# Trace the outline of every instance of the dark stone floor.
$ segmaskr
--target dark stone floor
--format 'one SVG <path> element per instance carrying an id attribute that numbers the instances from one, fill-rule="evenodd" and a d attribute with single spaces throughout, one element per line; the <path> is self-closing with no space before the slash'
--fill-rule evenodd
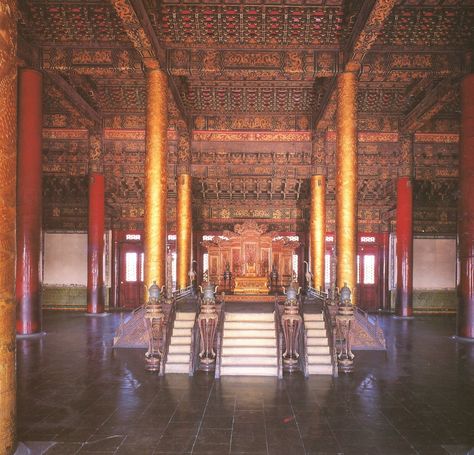
<path id="1" fill-rule="evenodd" d="M 274 378 L 225 377 L 218 382 L 202 373 L 191 379 L 184 375 L 170 375 L 162 378 L 143 372 L 143 350 L 112 350 L 113 331 L 121 318 L 118 314 L 97 318 L 72 313 L 46 312 L 43 326 L 47 333 L 42 339 L 18 340 L 19 441 L 52 441 L 56 443 L 45 453 L 64 455 L 80 453 L 145 455 L 166 453 L 221 454 L 417 454 L 469 454 L 474 445 L 474 344 L 458 344 L 450 338 L 454 331 L 454 317 L 419 317 L 412 321 L 394 320 L 386 316 L 382 321 L 389 347 L 388 352 L 356 352 L 356 373 L 336 379 L 312 376 L 308 381 L 297 375 L 280 381 Z"/>

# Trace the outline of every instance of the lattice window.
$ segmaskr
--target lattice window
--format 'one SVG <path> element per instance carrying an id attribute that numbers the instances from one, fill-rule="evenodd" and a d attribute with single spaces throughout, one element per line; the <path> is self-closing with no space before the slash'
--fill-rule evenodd
<path id="1" fill-rule="evenodd" d="M 168 240 L 176 240 L 177 238 L 178 237 L 174 234 L 169 234 L 167 237 Z"/>
<path id="2" fill-rule="evenodd" d="M 203 272 L 209 271 L 209 257 L 208 253 L 204 253 L 203 256 Z"/>
<path id="3" fill-rule="evenodd" d="M 294 273 L 294 275 L 295 273 L 297 278 L 298 276 L 298 256 L 297 254 L 293 254 L 292 257 L 292 269 Z"/>
<path id="4" fill-rule="evenodd" d="M 324 262 L 325 270 L 325 283 L 326 287 L 329 287 L 331 282 L 331 255 L 329 254 L 325 254 L 325 264 Z"/>
<path id="5" fill-rule="evenodd" d="M 177 254 L 178 253 L 174 252 L 172 254 L 172 265 L 171 263 L 172 283 L 173 289 L 176 289 L 177 275 Z"/>
<path id="6" fill-rule="evenodd" d="M 325 241 L 328 242 L 334 242 L 334 236 L 330 235 L 328 235 L 325 237 Z"/>
<path id="7" fill-rule="evenodd" d="M 126 240 L 141 240 L 141 235 L 139 234 L 126 234 Z"/>
<path id="8" fill-rule="evenodd" d="M 144 282 L 144 253 L 141 253 L 140 256 L 140 281 L 143 282 Z"/>
<path id="9" fill-rule="evenodd" d="M 357 255 L 357 284 L 361 283 L 360 282 L 360 257 L 361 256 Z"/>
<path id="10" fill-rule="evenodd" d="M 126 252 L 125 257 L 125 280 L 128 282 L 136 282 L 137 280 L 137 253 L 135 252 Z"/>
<path id="11" fill-rule="evenodd" d="M 212 241 L 214 239 L 214 235 L 203 235 L 202 238 L 203 241 Z"/>
<path id="12" fill-rule="evenodd" d="M 362 236 L 360 239 L 361 243 L 375 243 L 376 239 L 375 236 Z"/>
<path id="13" fill-rule="evenodd" d="M 364 284 L 375 284 L 375 255 L 365 255 L 364 258 Z"/>

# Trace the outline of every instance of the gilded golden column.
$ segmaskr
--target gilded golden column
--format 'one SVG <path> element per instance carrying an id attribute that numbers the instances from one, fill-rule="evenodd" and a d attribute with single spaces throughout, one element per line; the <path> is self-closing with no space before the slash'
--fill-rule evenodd
<path id="1" fill-rule="evenodd" d="M 325 133 L 321 132 L 315 136 L 313 143 L 312 164 L 313 170 L 313 174 L 311 178 L 311 196 L 310 219 L 310 260 L 313 277 L 313 287 L 316 289 L 324 289 L 325 281 L 325 247 L 326 225 L 326 181 L 325 150 Z"/>
<path id="2" fill-rule="evenodd" d="M 167 206 L 167 129 L 168 125 L 167 106 L 167 78 L 165 73 L 159 69 L 149 70 L 147 77 L 146 141 L 145 188 L 144 245 L 145 249 L 144 260 L 144 274 L 145 284 L 147 288 L 155 281 L 160 287 L 166 284 L 166 262 L 167 220 L 166 214 Z"/>
<path id="3" fill-rule="evenodd" d="M 189 274 L 191 263 L 192 216 L 192 178 L 190 174 L 190 163 L 191 159 L 190 148 L 190 140 L 188 132 L 186 128 L 178 129 L 179 135 L 178 139 L 177 200 L 177 289 L 183 289 L 189 285 Z"/>
<path id="4" fill-rule="evenodd" d="M 12 0 L 7 0 L 0 3 L 0 21 L 2 32 L 0 42 L 0 199 L 0 341 L 0 454 L 5 455 L 13 454 L 16 443 L 16 378 L 15 349 L 16 345 L 15 330 L 16 309 L 15 304 L 15 250 L 16 240 L 15 231 L 16 209 L 16 154 L 17 90 L 17 66 L 16 53 L 17 31 L 17 15 L 16 2 Z"/>
<path id="5" fill-rule="evenodd" d="M 341 289 L 346 283 L 352 292 L 352 303 L 357 304 L 356 279 L 357 229 L 357 129 L 356 104 L 356 74 L 352 72 L 346 72 L 338 75 L 337 86 L 337 99 L 336 172 L 336 222 L 337 286 Z"/>

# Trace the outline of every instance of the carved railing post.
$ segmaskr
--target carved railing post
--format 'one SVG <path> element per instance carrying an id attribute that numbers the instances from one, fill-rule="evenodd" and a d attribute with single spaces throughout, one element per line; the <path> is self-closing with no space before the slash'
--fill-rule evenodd
<path id="1" fill-rule="evenodd" d="M 299 335 L 302 325 L 302 318 L 299 312 L 299 305 L 298 298 L 301 288 L 298 288 L 297 282 L 292 282 L 286 293 L 286 300 L 284 304 L 284 312 L 281 317 L 281 321 L 285 342 L 285 350 L 282 355 L 283 359 L 283 364 L 286 371 L 294 371 L 298 366 L 300 353 L 299 355 Z"/>
<path id="2" fill-rule="evenodd" d="M 149 299 L 145 306 L 145 311 L 144 320 L 148 342 L 148 349 L 145 355 L 146 362 L 145 365 L 145 370 L 152 372 L 159 372 L 163 353 L 161 349 L 161 344 L 165 319 L 162 307 L 162 296 L 160 290 L 154 281 L 152 286 L 149 289 Z"/>
<path id="3" fill-rule="evenodd" d="M 354 308 L 351 302 L 351 292 L 346 283 L 345 286 L 341 289 L 340 298 L 341 302 L 338 308 L 338 311 L 336 315 L 336 323 L 338 336 L 341 341 L 340 347 L 337 355 L 338 361 L 339 371 L 346 373 L 349 373 L 353 371 L 354 364 L 353 359 L 355 357 L 351 350 L 351 333 L 355 318 L 354 313 Z"/>
<path id="4" fill-rule="evenodd" d="M 215 287 L 210 283 L 206 283 L 204 288 L 200 287 L 203 293 L 201 301 L 200 312 L 198 316 L 198 323 L 200 334 L 200 351 L 199 355 L 200 361 L 200 369 L 206 371 L 210 371 L 215 368 L 216 356 L 214 346 L 218 321 L 218 315 L 216 307 L 215 291 L 217 290 L 217 286 Z"/>

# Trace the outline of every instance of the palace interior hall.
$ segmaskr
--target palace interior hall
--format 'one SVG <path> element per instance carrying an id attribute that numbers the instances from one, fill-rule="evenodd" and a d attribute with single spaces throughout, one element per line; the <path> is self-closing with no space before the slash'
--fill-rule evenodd
<path id="1" fill-rule="evenodd" d="M 139 454 L 367 455 L 413 454 L 474 455 L 474 0 L 0 0 L 0 455 Z"/>

